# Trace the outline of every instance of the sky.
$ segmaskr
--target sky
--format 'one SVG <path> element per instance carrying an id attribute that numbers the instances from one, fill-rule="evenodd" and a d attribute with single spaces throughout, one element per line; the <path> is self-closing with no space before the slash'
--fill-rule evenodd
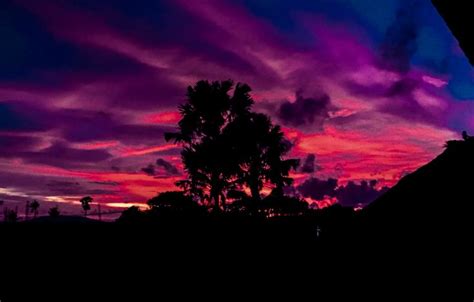
<path id="1" fill-rule="evenodd" d="M 403 176 L 428 162 L 441 152 L 446 140 L 458 138 L 464 129 L 473 131 L 474 85 L 472 69 L 454 37 L 429 1 L 307 0 L 159 0 L 153 1 L 95 0 L 2 0 L 0 7 L 0 196 L 4 206 L 23 206 L 26 200 L 37 199 L 43 203 L 40 213 L 57 204 L 65 214 L 79 211 L 79 198 L 89 194 L 107 210 L 121 209 L 136 204 L 142 204 L 159 192 L 176 189 L 174 183 L 184 177 L 178 146 L 164 142 L 163 133 L 174 129 L 179 117 L 176 107 L 185 100 L 186 87 L 202 79 L 243 81 L 251 86 L 256 110 L 270 115 L 274 123 L 280 124 L 294 146 L 290 156 L 302 159 L 303 166 L 293 174 L 296 189 L 327 187 L 327 179 L 337 179 L 336 186 L 351 184 L 353 191 L 362 180 L 377 180 L 374 189 L 393 185 Z M 304 196 L 310 201 L 336 202 L 307 191 Z"/>

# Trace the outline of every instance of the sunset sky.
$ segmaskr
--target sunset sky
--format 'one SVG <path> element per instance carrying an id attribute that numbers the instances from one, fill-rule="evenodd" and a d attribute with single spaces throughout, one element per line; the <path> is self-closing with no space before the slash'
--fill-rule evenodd
<path id="1" fill-rule="evenodd" d="M 394 185 L 400 177 L 426 163 L 440 153 L 446 140 L 460 137 L 461 129 L 474 131 L 474 81 L 471 67 L 449 30 L 429 1 L 371 0 L 201 0 L 126 1 L 122 0 L 78 0 L 72 1 L 2 0 L 0 4 L 0 198 L 7 206 L 24 205 L 25 200 L 35 198 L 43 202 L 41 213 L 56 202 L 65 213 L 79 212 L 78 199 L 90 194 L 107 209 L 125 207 L 135 203 L 143 203 L 158 192 L 175 189 L 174 182 L 183 178 L 179 147 L 165 142 L 162 133 L 172 130 L 179 118 L 176 108 L 185 98 L 186 87 L 201 79 L 243 81 L 252 87 L 256 110 L 269 114 L 274 122 L 280 124 L 294 145 L 292 156 L 314 163 L 313 169 L 301 169 L 294 174 L 297 185 L 314 176 L 319 179 L 336 178 L 341 186 L 348 181 L 377 180 L 379 185 Z"/>

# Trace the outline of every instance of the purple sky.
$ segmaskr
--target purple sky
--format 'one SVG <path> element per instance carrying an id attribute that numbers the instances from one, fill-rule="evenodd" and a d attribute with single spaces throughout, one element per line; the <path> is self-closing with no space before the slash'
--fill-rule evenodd
<path id="1" fill-rule="evenodd" d="M 474 87 L 471 67 L 441 18 L 428 1 L 402 1 L 388 0 L 381 3 L 366 0 L 274 1 L 227 0 L 119 1 L 6 0 L 0 3 L 0 30 L 4 43 L 0 50 L 0 197 L 7 206 L 24 206 L 25 200 L 35 198 L 43 202 L 42 213 L 57 202 L 66 213 L 77 212 L 80 197 L 91 194 L 107 210 L 144 202 L 160 191 L 175 189 L 173 183 L 183 177 L 178 147 L 163 142 L 163 133 L 173 128 L 179 117 L 175 107 L 184 100 L 186 87 L 201 79 L 218 80 L 232 79 L 252 86 L 257 110 L 269 114 L 275 122 L 281 124 L 295 146 L 292 155 L 308 161 L 310 167 L 293 174 L 299 185 L 316 177 L 320 179 L 336 178 L 341 186 L 349 181 L 378 180 L 378 186 L 391 185 L 402 176 L 430 160 L 441 151 L 446 140 L 458 137 L 462 129 L 472 130 Z"/>

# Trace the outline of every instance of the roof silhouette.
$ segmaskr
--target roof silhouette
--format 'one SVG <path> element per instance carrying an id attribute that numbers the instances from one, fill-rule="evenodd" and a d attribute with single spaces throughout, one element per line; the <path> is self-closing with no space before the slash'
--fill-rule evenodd
<path id="1" fill-rule="evenodd" d="M 372 224 L 385 230 L 389 228 L 401 234 L 425 232 L 431 234 L 442 232 L 455 232 L 459 234 L 472 230 L 469 225 L 474 209 L 472 178 L 474 171 L 474 141 L 469 139 L 462 141 L 455 140 L 447 142 L 444 152 L 427 164 L 410 174 L 404 177 L 393 187 L 363 210 L 362 215 Z"/>

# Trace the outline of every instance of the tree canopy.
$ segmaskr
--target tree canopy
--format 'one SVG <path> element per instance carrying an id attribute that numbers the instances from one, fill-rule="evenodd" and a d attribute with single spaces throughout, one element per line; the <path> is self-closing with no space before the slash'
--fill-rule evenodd
<path id="1" fill-rule="evenodd" d="M 291 145 L 285 138 L 279 126 L 273 125 L 269 117 L 260 113 L 256 113 L 251 110 L 254 102 L 250 95 L 251 89 L 248 85 L 239 83 L 235 87 L 231 80 L 219 82 L 199 81 L 193 86 L 188 87 L 186 102 L 179 107 L 181 119 L 178 123 L 178 131 L 173 133 L 165 133 L 165 139 L 184 145 L 181 154 L 185 170 L 188 175 L 187 179 L 178 182 L 177 185 L 183 188 L 186 192 L 212 204 L 215 210 L 219 210 L 225 204 L 228 192 L 238 190 L 245 186 L 249 188 L 254 199 L 260 199 L 260 192 L 264 184 L 268 182 L 279 188 L 291 183 L 289 176 L 290 169 L 297 167 L 299 161 L 291 159 L 282 159 L 291 150 Z"/>

